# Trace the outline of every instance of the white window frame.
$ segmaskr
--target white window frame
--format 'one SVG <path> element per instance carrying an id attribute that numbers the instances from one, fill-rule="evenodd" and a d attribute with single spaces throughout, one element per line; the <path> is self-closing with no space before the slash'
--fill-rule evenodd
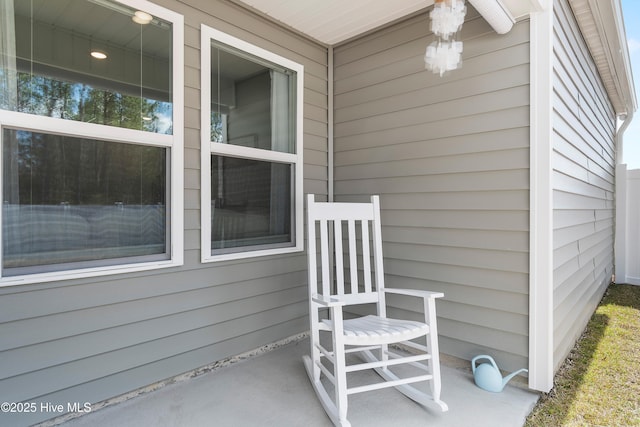
<path id="1" fill-rule="evenodd" d="M 205 25 L 201 25 L 201 262 L 206 263 L 303 251 L 303 226 L 303 111 L 304 67 L 300 64 L 240 39 Z M 284 67 L 296 72 L 296 116 L 295 153 L 285 153 L 229 144 L 212 142 L 210 135 L 211 107 L 211 83 L 210 79 L 211 67 L 211 42 L 219 42 L 267 61 Z M 256 249 L 239 247 L 237 252 L 212 255 L 211 246 L 211 154 L 289 164 L 294 168 L 293 226 L 293 246 Z"/>
<path id="2" fill-rule="evenodd" d="M 184 19 L 182 15 L 144 0 L 113 0 L 127 6 L 144 11 L 172 23 L 172 89 L 173 135 L 167 135 L 150 132 L 55 118 L 11 111 L 0 110 L 0 145 L 1 147 L 4 127 L 42 133 L 49 133 L 121 143 L 127 143 L 168 148 L 170 160 L 169 183 L 169 200 L 170 236 L 169 259 L 135 263 L 126 263 L 126 257 L 123 264 L 93 267 L 1 277 L 2 271 L 0 267 L 0 287 L 15 285 L 92 277 L 141 271 L 172 267 L 183 265 L 183 246 L 184 226 L 183 201 L 184 197 L 183 180 L 184 161 L 183 146 L 184 112 Z M 0 160 L 0 177 L 3 177 L 2 164 Z M 2 241 L 2 227 L 0 227 L 0 241 Z M 2 224 L 2 213 L 0 209 L 0 224 Z"/>

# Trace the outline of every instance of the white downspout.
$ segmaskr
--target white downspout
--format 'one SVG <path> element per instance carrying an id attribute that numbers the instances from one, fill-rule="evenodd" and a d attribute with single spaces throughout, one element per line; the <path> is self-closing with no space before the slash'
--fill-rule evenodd
<path id="1" fill-rule="evenodd" d="M 329 45 L 328 50 L 328 96 L 328 145 L 327 151 L 328 161 L 328 202 L 334 202 L 334 82 L 334 58 L 333 47 Z"/>
<path id="2" fill-rule="evenodd" d="M 620 164 L 624 163 L 624 158 L 623 135 L 626 130 L 630 124 L 633 118 L 634 114 L 633 109 L 627 113 L 625 118 L 623 122 L 616 133 L 616 147 L 617 153 L 616 160 L 616 164 Z"/>
<path id="3" fill-rule="evenodd" d="M 633 109 L 630 109 L 623 122 L 616 133 L 616 147 L 617 153 L 616 158 L 615 181 L 615 234 L 614 257 L 614 280 L 618 283 L 625 283 L 627 279 L 626 263 L 627 257 L 627 166 L 624 162 L 624 152 L 623 139 L 624 133 L 631 122 L 634 114 Z"/>
<path id="4" fill-rule="evenodd" d="M 328 73 L 327 92 L 327 106 L 328 110 L 327 117 L 327 156 L 328 202 L 334 202 L 334 114 L 334 57 L 333 46 L 329 46 L 327 50 L 328 59 L 327 60 Z M 335 269 L 334 268 L 334 257 L 329 257 L 331 282 L 336 286 L 334 280 Z M 329 238 L 329 252 L 333 254 L 334 248 L 334 240 Z M 333 223 L 330 223 L 329 233 L 333 236 Z"/>

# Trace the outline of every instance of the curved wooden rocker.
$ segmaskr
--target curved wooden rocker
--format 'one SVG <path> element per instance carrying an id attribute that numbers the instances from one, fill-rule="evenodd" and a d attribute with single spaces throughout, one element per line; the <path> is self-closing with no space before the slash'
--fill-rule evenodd
<path id="1" fill-rule="evenodd" d="M 449 409 L 440 398 L 441 383 L 436 320 L 435 298 L 445 296 L 438 292 L 385 288 L 384 280 L 379 198 L 373 195 L 370 203 L 316 203 L 312 194 L 307 196 L 310 327 L 311 355 L 304 357 L 305 368 L 321 403 L 335 426 L 351 426 L 347 419 L 348 395 L 392 386 L 419 404 L 426 406 L 435 403 L 443 412 Z M 385 294 L 397 294 L 422 298 L 425 317 L 423 322 L 386 318 Z M 374 369 L 384 381 L 357 387 L 347 387 L 347 373 Z M 351 318 L 358 310 L 349 306 L 371 304 L 376 306 L 376 314 Z M 413 376 L 399 375 L 390 369 L 405 364 L 417 368 L 418 374 Z M 430 395 L 410 384 L 426 381 L 430 384 Z M 331 349 L 320 342 L 321 334 L 330 336 Z M 352 353 L 359 355 L 362 361 L 353 362 L 353 358 L 345 359 Z M 316 232 L 319 226 L 320 250 L 318 254 Z M 331 394 L 324 386 L 327 382 L 333 385 Z"/>

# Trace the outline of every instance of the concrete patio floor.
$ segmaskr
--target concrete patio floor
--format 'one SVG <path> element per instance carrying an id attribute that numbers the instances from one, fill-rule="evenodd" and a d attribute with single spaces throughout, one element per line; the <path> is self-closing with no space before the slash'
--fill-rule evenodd
<path id="1" fill-rule="evenodd" d="M 159 427 L 240 426 L 317 427 L 332 426 L 315 395 L 303 365 L 302 356 L 308 352 L 308 339 L 285 345 L 277 349 L 230 365 L 188 380 L 168 385 L 160 389 L 93 412 L 62 424 L 63 427 L 150 426 Z M 509 383 L 501 393 L 491 393 L 475 387 L 469 367 L 463 366 L 442 366 L 442 398 L 449 406 L 449 412 L 441 413 L 436 406 L 425 408 L 415 403 L 392 388 L 353 395 L 350 399 L 348 417 L 354 427 L 398 426 L 505 427 L 522 426 L 524 420 L 538 399 L 538 394 Z M 366 372 L 359 375 L 375 375 Z"/>

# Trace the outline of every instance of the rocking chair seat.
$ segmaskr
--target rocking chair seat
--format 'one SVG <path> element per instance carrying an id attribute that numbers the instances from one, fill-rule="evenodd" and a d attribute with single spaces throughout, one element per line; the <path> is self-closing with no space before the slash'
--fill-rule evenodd
<path id="1" fill-rule="evenodd" d="M 387 344 L 410 340 L 425 335 L 429 332 L 429 326 L 425 323 L 413 321 L 379 317 L 374 315 L 370 315 L 362 317 L 346 320 L 343 323 L 344 344 L 349 345 L 376 345 Z M 326 318 L 323 322 L 332 329 L 332 321 Z"/>

